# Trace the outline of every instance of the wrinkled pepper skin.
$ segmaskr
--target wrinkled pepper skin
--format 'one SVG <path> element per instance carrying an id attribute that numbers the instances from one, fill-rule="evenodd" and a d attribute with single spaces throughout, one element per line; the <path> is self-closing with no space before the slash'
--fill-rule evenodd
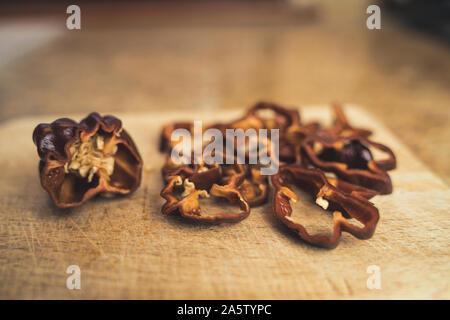
<path id="1" fill-rule="evenodd" d="M 34 129 L 33 140 L 40 158 L 39 169 L 40 178 L 42 187 L 48 192 L 55 205 L 62 208 L 75 207 L 84 203 L 89 199 L 97 195 L 129 194 L 139 187 L 141 179 L 143 162 L 135 144 L 127 132 L 123 130 L 121 120 L 113 116 L 101 116 L 95 112 L 90 114 L 79 123 L 67 118 L 58 119 L 49 124 L 40 124 Z"/>

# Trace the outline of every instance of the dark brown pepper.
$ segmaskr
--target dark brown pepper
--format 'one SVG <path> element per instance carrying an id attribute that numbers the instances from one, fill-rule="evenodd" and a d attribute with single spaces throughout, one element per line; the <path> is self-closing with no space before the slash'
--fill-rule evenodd
<path id="1" fill-rule="evenodd" d="M 367 169 L 368 162 L 374 159 L 369 149 L 365 146 L 358 140 L 352 140 L 347 143 L 345 143 L 341 149 L 337 150 L 334 148 L 324 148 L 322 152 L 318 156 L 321 160 L 326 161 L 333 161 L 345 163 L 349 169 Z"/>
<path id="2" fill-rule="evenodd" d="M 123 128 L 120 120 L 112 116 L 101 117 L 98 113 L 92 113 L 79 123 L 67 118 L 59 119 L 49 124 L 38 124 L 33 133 L 33 140 L 36 146 L 40 158 L 39 171 L 42 186 L 50 195 L 56 206 L 64 208 L 79 206 L 89 199 L 98 194 L 128 194 L 137 189 L 140 183 L 142 168 L 142 160 L 132 139 Z"/>
<path id="3" fill-rule="evenodd" d="M 392 185 L 391 180 L 386 171 L 396 168 L 396 159 L 394 154 L 388 147 L 361 137 L 337 137 L 313 135 L 305 139 L 302 144 L 302 150 L 308 162 L 313 166 L 327 172 L 331 172 L 337 175 L 340 179 L 377 191 L 381 194 L 388 194 L 392 192 Z M 387 154 L 389 158 L 382 160 L 374 160 L 367 146 L 375 148 Z M 322 150 L 314 150 L 316 145 L 319 145 Z"/>
<path id="4" fill-rule="evenodd" d="M 337 246 L 340 240 L 341 234 L 344 231 L 349 233 L 360 239 L 368 239 L 373 235 L 379 218 L 379 214 L 377 208 L 364 197 L 365 193 L 355 189 L 351 194 L 343 192 L 332 185 L 321 171 L 317 169 L 307 169 L 293 165 L 281 167 L 279 172 L 272 177 L 272 183 L 275 189 L 273 205 L 275 215 L 287 226 L 298 233 L 303 240 L 314 245 L 327 248 L 333 248 Z M 290 187 L 290 184 L 294 184 L 308 192 L 315 198 L 316 203 L 324 209 L 333 211 L 333 234 L 329 237 L 319 234 L 310 234 L 303 225 L 291 218 L 292 208 L 289 201 L 298 201 L 299 199 Z M 352 224 L 348 219 L 352 218 L 363 224 L 362 227 Z"/>
<path id="5" fill-rule="evenodd" d="M 239 187 L 245 179 L 245 166 L 241 165 L 236 165 L 225 170 L 220 166 L 214 166 L 210 168 L 196 166 L 193 168 L 187 165 L 183 165 L 173 170 L 166 172 L 165 179 L 167 183 L 161 192 L 161 195 L 166 201 L 162 208 L 162 213 L 167 215 L 175 212 L 179 212 L 184 217 L 199 221 L 212 223 L 229 222 L 237 222 L 247 217 L 250 212 L 250 206 L 241 193 Z M 239 206 L 240 211 L 231 213 L 223 213 L 216 215 L 204 215 L 199 204 L 199 197 L 210 197 L 210 195 L 220 198 L 224 198 L 233 204 Z M 178 197 L 175 191 L 176 187 L 181 187 L 183 191 Z M 198 187 L 201 183 L 205 189 Z M 200 182 L 194 183 L 197 179 Z"/>

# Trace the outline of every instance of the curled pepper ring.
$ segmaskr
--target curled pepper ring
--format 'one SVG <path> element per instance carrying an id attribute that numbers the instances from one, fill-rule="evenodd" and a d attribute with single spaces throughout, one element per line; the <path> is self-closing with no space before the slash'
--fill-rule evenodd
<path id="1" fill-rule="evenodd" d="M 250 206 L 239 190 L 239 187 L 245 179 L 245 168 L 241 165 L 235 165 L 233 169 L 227 169 L 234 172 L 225 179 L 222 174 L 223 168 L 218 166 L 201 170 L 198 167 L 194 169 L 188 166 L 182 166 L 166 174 L 165 179 L 168 182 L 161 192 L 161 195 L 166 201 L 162 209 L 163 214 L 170 214 L 177 211 L 184 217 L 195 220 L 213 223 L 222 222 L 237 222 L 247 217 L 250 212 Z M 239 206 L 241 211 L 237 213 L 210 215 L 203 215 L 199 203 L 199 197 L 210 197 L 210 195 L 226 199 L 231 203 Z M 177 186 L 183 186 L 183 192 L 180 198 L 175 195 L 174 188 Z"/>
<path id="2" fill-rule="evenodd" d="M 390 178 L 386 171 L 396 168 L 396 159 L 391 149 L 383 145 L 369 140 L 360 136 L 340 137 L 335 137 L 314 135 L 306 138 L 302 143 L 302 150 L 306 156 L 307 160 L 315 167 L 327 172 L 332 172 L 342 179 L 351 183 L 375 190 L 382 194 L 388 194 L 392 192 L 392 183 Z M 387 154 L 389 158 L 381 160 L 374 160 L 368 146 L 375 148 Z"/>
<path id="3" fill-rule="evenodd" d="M 333 248 L 338 245 L 342 231 L 347 232 L 360 239 L 367 239 L 371 237 L 375 230 L 379 217 L 378 209 L 364 197 L 365 194 L 355 189 L 351 195 L 338 189 L 329 182 L 322 171 L 315 169 L 307 169 L 294 165 L 287 165 L 279 169 L 279 173 L 272 177 L 272 183 L 275 189 L 273 201 L 273 211 L 280 221 L 292 230 L 296 231 L 303 240 L 314 245 L 327 248 Z M 310 235 L 304 226 L 291 218 L 292 208 L 289 202 L 299 200 L 297 196 L 288 185 L 293 182 L 299 187 L 310 193 L 314 197 L 317 204 L 327 210 L 334 208 L 333 215 L 333 232 L 331 238 L 320 234 Z M 354 218 L 363 224 L 363 227 L 357 226 L 348 221 L 347 217 Z"/>

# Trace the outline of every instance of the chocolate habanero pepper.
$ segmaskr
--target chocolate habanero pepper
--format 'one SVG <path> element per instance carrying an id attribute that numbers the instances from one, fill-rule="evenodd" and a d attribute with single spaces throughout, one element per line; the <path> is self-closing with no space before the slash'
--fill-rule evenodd
<path id="1" fill-rule="evenodd" d="M 68 118 L 61 118 L 49 124 L 38 124 L 33 133 L 33 140 L 36 146 L 40 159 L 39 169 L 41 183 L 44 189 L 48 192 L 56 206 L 63 208 L 78 206 L 98 194 L 128 194 L 137 189 L 140 184 L 142 169 L 142 159 L 132 139 L 122 127 L 122 121 L 112 116 L 101 116 L 94 112 L 78 123 Z"/>
<path id="2" fill-rule="evenodd" d="M 305 139 L 302 144 L 303 151 L 309 163 L 325 172 L 332 172 L 339 178 L 345 181 L 371 189 L 383 194 L 390 194 L 392 191 L 392 183 L 387 171 L 394 169 L 396 166 L 396 159 L 394 154 L 391 149 L 383 145 L 359 136 L 338 137 L 313 135 Z M 374 160 L 369 147 L 376 149 L 387 155 L 387 158 L 382 160 Z"/>
<path id="3" fill-rule="evenodd" d="M 279 156 L 281 161 L 291 162 L 295 161 L 295 149 L 288 141 L 287 137 L 291 129 L 300 127 L 301 125 L 299 110 L 287 108 L 270 102 L 259 102 L 249 109 L 246 115 L 245 119 L 256 119 L 263 123 L 263 127 L 267 129 L 279 129 Z"/>
<path id="4" fill-rule="evenodd" d="M 369 239 L 374 234 L 379 217 L 378 209 L 370 202 L 366 199 L 373 196 L 374 194 L 369 195 L 366 190 L 351 187 L 352 193 L 348 193 L 336 188 L 333 184 L 331 184 L 322 171 L 318 169 L 308 169 L 295 165 L 287 165 L 280 168 L 279 172 L 272 176 L 272 183 L 275 189 L 273 201 L 273 210 L 276 216 L 281 222 L 294 231 L 305 241 L 313 245 L 328 248 L 335 248 L 338 244 L 340 240 L 342 232 L 347 232 L 359 239 Z M 300 200 L 291 187 L 293 183 L 308 193 L 314 198 L 316 204 L 326 210 L 333 212 L 333 231 L 331 236 L 327 236 L 322 234 L 311 234 L 300 222 L 293 219 L 292 216 L 293 209 L 290 204 L 290 201 L 296 202 Z M 359 225 L 352 222 L 352 219 L 358 221 Z M 350 187 L 349 183 L 346 187 Z"/>
<path id="5" fill-rule="evenodd" d="M 242 192 L 241 193 L 240 187 L 246 178 L 248 173 L 245 166 L 237 164 L 228 166 L 215 163 L 210 165 L 204 163 L 191 165 L 173 163 L 171 157 L 168 157 L 162 171 L 163 177 L 166 183 L 160 194 L 166 201 L 162 208 L 162 213 L 166 215 L 177 212 L 182 216 L 189 219 L 211 223 L 232 222 L 236 222 L 246 218 L 250 212 L 250 205 Z M 228 200 L 228 202 L 240 208 L 240 212 L 222 213 L 214 215 L 209 215 L 200 207 L 199 198 L 210 198 L 211 195 L 217 198 L 222 198 Z M 252 200 L 257 201 L 264 196 L 256 192 L 252 193 L 248 191 L 252 186 L 243 191 Z M 257 177 L 253 177 L 252 182 L 264 192 L 263 181 Z"/>

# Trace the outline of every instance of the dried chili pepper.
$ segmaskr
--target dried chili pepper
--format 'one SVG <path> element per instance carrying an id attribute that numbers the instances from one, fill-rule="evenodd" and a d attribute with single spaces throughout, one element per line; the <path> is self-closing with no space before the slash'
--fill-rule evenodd
<path id="1" fill-rule="evenodd" d="M 370 130 L 362 128 L 356 128 L 351 125 L 350 124 L 341 106 L 335 103 L 332 107 L 334 114 L 334 123 L 332 127 L 322 130 L 329 135 L 334 136 L 346 137 L 353 136 L 369 137 L 372 133 Z"/>
<path id="2" fill-rule="evenodd" d="M 394 169 L 396 165 L 396 158 L 392 151 L 387 147 L 381 144 L 371 141 L 360 136 L 340 137 L 323 137 L 317 135 L 313 135 L 305 139 L 302 144 L 302 149 L 308 160 L 313 166 L 327 172 L 332 172 L 337 175 L 340 179 L 371 189 L 375 190 L 383 194 L 388 194 L 392 192 L 392 184 L 389 176 L 385 171 Z M 374 160 L 370 151 L 369 146 L 380 150 L 388 155 L 388 158 L 383 160 Z"/>
<path id="3" fill-rule="evenodd" d="M 367 239 L 371 237 L 375 230 L 379 217 L 378 211 L 374 205 L 364 198 L 365 192 L 361 193 L 355 189 L 352 194 L 345 193 L 331 184 L 325 176 L 323 172 L 318 169 L 307 169 L 294 165 L 287 165 L 279 169 L 278 173 L 272 177 L 272 183 L 275 189 L 273 205 L 275 215 L 287 226 L 298 233 L 301 238 L 308 243 L 322 247 L 333 248 L 338 245 L 342 231 L 347 232 L 360 239 Z M 289 186 L 293 183 L 309 193 L 315 198 L 315 202 L 325 210 L 333 210 L 333 234 L 329 237 L 319 234 L 310 235 L 303 225 L 291 218 L 292 208 L 289 202 L 299 200 L 297 196 Z M 363 228 L 353 224 L 346 218 L 352 218 L 362 223 Z"/>
<path id="4" fill-rule="evenodd" d="M 271 129 L 279 129 L 284 133 L 289 126 L 300 124 L 300 115 L 297 109 L 288 109 L 276 104 L 267 102 L 259 102 L 249 109 L 245 117 L 246 118 L 251 117 L 255 117 L 264 123 L 264 128 Z"/>
<path id="5" fill-rule="evenodd" d="M 169 151 L 179 142 L 177 141 L 172 141 L 171 138 L 172 132 L 177 129 L 185 129 L 189 131 L 191 134 L 193 131 L 193 123 L 191 122 L 178 122 L 164 126 L 161 132 L 160 139 L 160 144 L 159 146 L 160 152 Z"/>
<path id="6" fill-rule="evenodd" d="M 67 118 L 61 118 L 49 124 L 38 124 L 33 133 L 33 139 L 40 157 L 39 171 L 42 186 L 48 192 L 56 206 L 64 208 L 78 206 L 98 194 L 128 194 L 137 189 L 141 181 L 142 160 L 132 139 L 122 127 L 122 121 L 112 116 L 101 117 L 98 113 L 92 113 L 79 123 Z"/>
<path id="7" fill-rule="evenodd" d="M 247 174 L 243 182 L 239 185 L 238 189 L 241 193 L 243 197 L 248 203 L 251 207 L 260 205 L 266 202 L 268 194 L 268 185 L 267 176 L 262 176 L 259 169 L 251 167 L 247 167 Z"/>
<path id="8" fill-rule="evenodd" d="M 297 109 L 289 109 L 273 103 L 265 102 L 259 102 L 249 109 L 245 117 L 246 119 L 255 118 L 262 122 L 265 129 L 279 129 L 279 153 L 280 161 L 291 162 L 295 161 L 296 156 L 295 149 L 287 138 L 288 134 L 292 134 L 293 128 L 303 128 L 300 119 L 300 115 Z"/>
<path id="9" fill-rule="evenodd" d="M 244 219 L 250 212 L 250 206 L 241 193 L 238 188 L 245 178 L 245 168 L 241 165 L 235 165 L 230 169 L 224 169 L 220 166 L 199 166 L 191 167 L 187 165 L 182 165 L 176 169 L 166 172 L 165 179 L 167 183 L 161 192 L 161 195 L 166 201 L 162 208 L 162 214 L 170 214 L 177 211 L 184 217 L 199 221 L 214 223 L 221 222 L 235 222 Z M 201 210 L 199 203 L 199 197 L 209 198 L 210 195 L 221 198 L 225 198 L 231 203 L 240 207 L 240 211 L 236 213 L 223 213 L 215 215 L 204 215 Z M 176 187 L 182 187 L 182 192 L 177 196 L 175 190 Z"/>

